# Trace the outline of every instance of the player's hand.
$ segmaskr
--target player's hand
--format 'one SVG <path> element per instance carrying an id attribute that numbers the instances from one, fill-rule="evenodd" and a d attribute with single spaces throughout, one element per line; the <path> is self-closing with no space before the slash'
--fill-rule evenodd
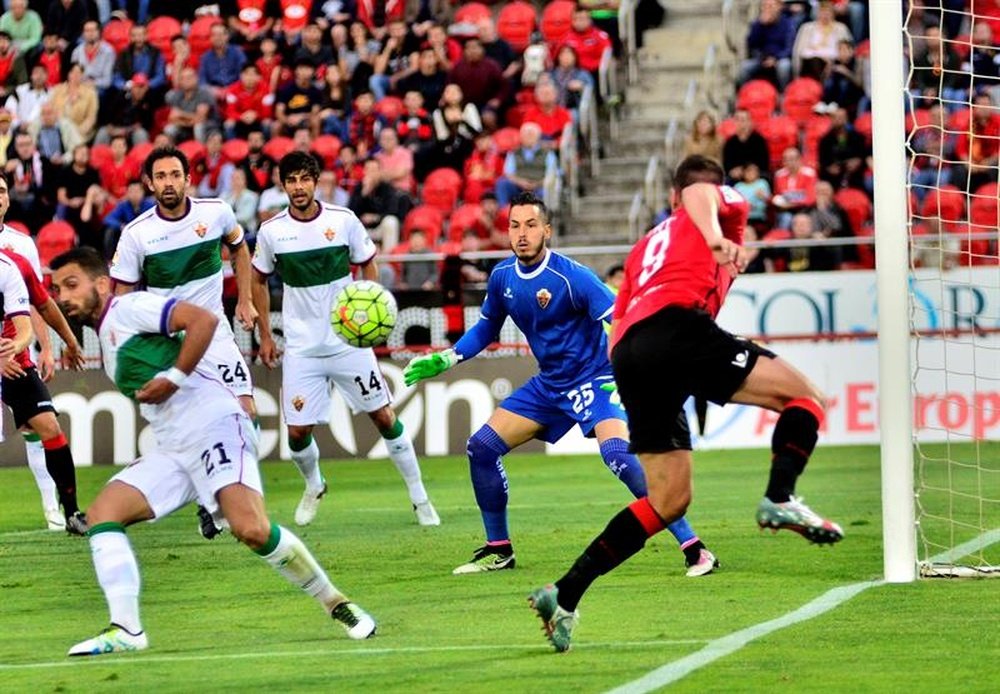
<path id="1" fill-rule="evenodd" d="M 265 339 L 261 339 L 258 354 L 260 361 L 269 369 L 274 369 L 278 364 L 278 359 L 281 353 L 278 349 L 274 339 L 269 337 Z"/>
<path id="2" fill-rule="evenodd" d="M 415 358 L 408 363 L 403 372 L 405 384 L 411 386 L 422 380 L 432 378 L 446 371 L 458 363 L 458 356 L 451 349 Z"/>
<path id="3" fill-rule="evenodd" d="M 164 377 L 154 377 L 135 393 L 135 398 L 138 402 L 146 404 L 159 404 L 164 402 L 178 390 L 178 386 L 171 381 Z"/>
<path id="4" fill-rule="evenodd" d="M 18 378 L 24 376 L 25 372 L 15 359 L 10 358 L 3 364 L 2 371 L 2 375 L 7 378 L 12 379 Z"/>
<path id="5" fill-rule="evenodd" d="M 255 307 L 251 301 L 241 301 L 236 305 L 235 316 L 245 330 L 252 331 L 258 317 L 258 313 Z"/>
<path id="6" fill-rule="evenodd" d="M 745 249 L 741 246 L 728 239 L 723 237 L 713 245 L 711 247 L 714 258 L 718 264 L 726 269 L 732 277 L 735 277 L 746 268 L 746 256 Z"/>
<path id="7" fill-rule="evenodd" d="M 611 381 L 601 385 L 600 389 L 610 394 L 609 402 L 623 410 L 624 410 L 619 393 L 618 392 L 616 382 Z"/>
<path id="8" fill-rule="evenodd" d="M 38 356 L 38 364 L 37 364 L 39 375 L 43 382 L 47 382 L 51 380 L 55 371 L 55 361 L 53 352 L 51 348 L 41 350 Z"/>
<path id="9" fill-rule="evenodd" d="M 86 361 L 80 344 L 75 340 L 70 344 L 65 344 L 62 351 L 62 360 L 63 368 L 67 368 L 75 370 L 81 370 L 86 366 Z"/>
<path id="10" fill-rule="evenodd" d="M 0 360 L 12 359 L 15 354 L 15 344 L 13 340 L 8 338 L 0 338 Z"/>

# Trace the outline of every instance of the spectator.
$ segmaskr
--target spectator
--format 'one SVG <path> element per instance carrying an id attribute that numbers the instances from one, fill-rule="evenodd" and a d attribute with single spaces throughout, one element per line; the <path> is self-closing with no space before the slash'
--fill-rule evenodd
<path id="1" fill-rule="evenodd" d="M 351 3 L 335 1 L 331 2 L 317 3 L 313 9 L 313 18 L 322 31 L 326 31 L 334 26 L 340 26 L 346 29 L 346 24 L 353 19 L 352 8 Z"/>
<path id="2" fill-rule="evenodd" d="M 103 224 L 104 217 L 111 212 L 113 208 L 106 191 L 98 185 L 90 185 L 84 197 L 84 202 L 79 211 L 79 225 L 77 229 L 78 244 L 89 246 L 102 253 L 104 249 L 104 240 L 105 234 Z"/>
<path id="3" fill-rule="evenodd" d="M 113 136 L 120 134 L 127 137 L 131 146 L 148 142 L 153 125 L 157 106 L 150 91 L 150 81 L 144 73 L 137 73 L 131 79 L 129 88 L 123 91 L 115 89 L 109 91 L 108 108 L 108 124 L 100 128 L 95 138 L 95 144 L 108 144 Z"/>
<path id="4" fill-rule="evenodd" d="M 614 294 L 617 294 L 624 280 L 625 276 L 624 266 L 620 264 L 613 265 L 605 272 L 604 283 Z"/>
<path id="5" fill-rule="evenodd" d="M 733 117 L 736 128 L 735 133 L 727 139 L 723 146 L 722 157 L 723 166 L 728 176 L 731 181 L 738 181 L 743 179 L 743 167 L 750 163 L 756 164 L 762 175 L 766 175 L 770 168 L 770 156 L 767 142 L 755 129 L 753 122 L 748 111 L 744 109 L 737 109 Z"/>
<path id="6" fill-rule="evenodd" d="M 16 131 L 13 126 L 13 117 L 11 113 L 5 109 L 0 109 L 0 167 L 4 167 L 5 172 L 8 159 L 8 152 L 13 148 L 14 138 Z"/>
<path id="7" fill-rule="evenodd" d="M 351 96 L 347 77 L 342 71 L 339 63 L 331 63 L 325 68 L 323 96 L 318 115 L 322 134 L 334 135 L 343 142 L 347 141 L 350 135 L 348 125 L 350 110 Z"/>
<path id="8" fill-rule="evenodd" d="M 215 99 L 209 89 L 199 84 L 196 69 L 187 66 L 181 72 L 178 88 L 170 90 L 166 95 L 165 102 L 170 108 L 164 132 L 177 143 L 192 139 L 204 142 L 210 130 L 218 127 L 215 117 Z"/>
<path id="9" fill-rule="evenodd" d="M 258 225 L 270 219 L 280 212 L 287 208 L 289 204 L 289 199 L 280 181 L 279 169 L 276 165 L 272 171 L 271 183 L 270 187 L 264 189 L 260 194 L 257 213 L 259 222 Z"/>
<path id="10" fill-rule="evenodd" d="M 323 33 L 318 24 L 309 23 L 302 30 L 300 44 L 293 56 L 293 65 L 305 60 L 311 63 L 316 71 L 317 79 L 323 79 L 324 73 L 328 65 L 335 62 L 331 47 L 323 43 Z"/>
<path id="11" fill-rule="evenodd" d="M 494 60 L 486 57 L 481 41 L 477 38 L 472 38 L 466 41 L 462 58 L 452 69 L 449 74 L 449 82 L 459 86 L 465 99 L 476 106 L 482 117 L 484 126 L 491 131 L 498 124 L 498 112 L 508 97 L 509 83 L 503 78 L 502 69 Z"/>
<path id="12" fill-rule="evenodd" d="M 53 105 L 60 117 L 65 119 L 74 126 L 81 141 L 88 142 L 92 140 L 96 132 L 99 104 L 97 91 L 93 84 L 84 80 L 84 71 L 81 65 L 73 64 L 68 71 L 66 81 L 53 88 L 49 102 Z"/>
<path id="13" fill-rule="evenodd" d="M 834 5 L 835 19 L 849 27 L 854 42 L 859 42 L 867 38 L 867 0 L 835 0 Z"/>
<path id="14" fill-rule="evenodd" d="M 251 191 L 259 193 L 269 186 L 272 178 L 272 171 L 277 168 L 277 164 L 270 156 L 263 152 L 265 141 L 264 132 L 258 127 L 254 127 L 247 134 L 248 155 L 236 168 L 243 170 L 246 175 L 247 187 Z"/>
<path id="15" fill-rule="evenodd" d="M 40 109 L 40 116 L 38 120 L 29 124 L 27 130 L 35 140 L 37 148 L 42 157 L 55 167 L 70 163 L 70 154 L 76 146 L 82 143 L 76 130 L 66 118 L 60 118 L 52 101 L 43 104 Z"/>
<path id="16" fill-rule="evenodd" d="M 715 117 L 707 111 L 702 111 L 697 114 L 692 124 L 690 132 L 685 141 L 683 157 L 697 154 L 710 158 L 721 163 L 723 144 L 718 134 Z"/>
<path id="17" fill-rule="evenodd" d="M 950 232 L 943 226 L 940 218 L 935 216 L 922 219 L 919 224 L 914 224 L 910 238 L 911 248 L 911 257 L 914 267 L 926 267 L 933 268 L 937 271 L 951 269 L 957 265 L 961 250 L 959 235 Z"/>
<path id="18" fill-rule="evenodd" d="M 83 25 L 89 17 L 84 0 L 53 0 L 48 6 L 48 11 L 45 26 L 47 30 L 58 35 L 59 52 L 68 53 L 79 41 Z"/>
<path id="19" fill-rule="evenodd" d="M 986 183 L 996 183 L 998 178 L 997 169 L 1000 152 L 1000 114 L 994 106 L 989 92 L 984 90 L 977 93 L 974 97 L 967 129 L 956 137 L 955 153 L 957 160 L 965 164 L 966 172 L 956 172 L 959 187 L 973 192 Z M 963 173 L 968 176 L 967 186 L 961 184 L 965 182 Z"/>
<path id="20" fill-rule="evenodd" d="M 16 126 L 22 124 L 27 125 L 39 119 L 41 105 L 49 101 L 51 95 L 47 82 L 47 70 L 44 65 L 35 65 L 31 71 L 30 81 L 17 87 L 12 95 L 6 101 L 5 108 L 14 114 Z"/>
<path id="21" fill-rule="evenodd" d="M 429 291 L 436 288 L 438 280 L 438 263 L 433 260 L 418 260 L 403 263 L 400 281 L 397 287 L 402 290 L 408 289 Z M 408 253 L 417 255 L 430 254 L 434 250 L 430 247 L 426 231 L 419 228 L 415 228 L 410 231 Z"/>
<path id="22" fill-rule="evenodd" d="M 63 79 L 68 63 L 69 53 L 61 51 L 59 47 L 59 39 L 57 34 L 51 32 L 46 29 L 43 34 L 42 41 L 31 54 L 24 56 L 26 65 L 43 65 L 47 68 L 48 79 L 47 86 L 51 88 L 59 84 Z"/>
<path id="23" fill-rule="evenodd" d="M 171 49 L 172 57 L 165 67 L 166 82 L 169 88 L 179 88 L 181 74 L 185 68 L 199 69 L 199 61 L 191 50 L 190 42 L 182 35 L 177 35 L 171 39 Z"/>
<path id="24" fill-rule="evenodd" d="M 911 135 L 910 143 L 913 153 L 909 168 L 911 190 L 921 205 L 929 190 L 951 183 L 953 162 L 956 161 L 954 137 L 946 135 L 946 118 L 941 103 L 935 103 L 928 110 L 930 120 L 926 127 L 917 128 Z"/>
<path id="25" fill-rule="evenodd" d="M 272 94 L 276 93 L 282 79 L 283 67 L 283 60 L 275 40 L 269 37 L 264 37 L 260 43 L 260 55 L 255 62 L 261 74 L 262 80 Z"/>
<path id="26" fill-rule="evenodd" d="M 558 104 L 558 92 L 554 84 L 549 80 L 540 80 L 535 89 L 535 104 L 524 113 L 524 122 L 537 124 L 541 129 L 543 146 L 550 149 L 558 149 L 562 134 L 565 127 L 574 121 L 569 111 Z"/>
<path id="27" fill-rule="evenodd" d="M 791 75 L 792 53 L 795 40 L 795 27 L 791 19 L 783 14 L 781 0 L 761 0 L 758 18 L 751 25 L 747 38 L 747 56 L 742 65 L 741 83 L 754 79 L 765 79 L 773 83 L 781 90 L 789 82 Z"/>
<path id="28" fill-rule="evenodd" d="M 498 36 L 495 24 L 491 17 L 484 17 L 478 23 L 478 37 L 483 47 L 486 57 L 493 59 L 501 68 L 504 79 L 515 82 L 524 66 L 518 55 L 507 41 Z"/>
<path id="29" fill-rule="evenodd" d="M 226 138 L 245 138 L 252 128 L 260 128 L 266 131 L 271 130 L 274 97 L 263 80 L 258 66 L 253 63 L 247 63 L 242 68 L 239 80 L 225 90 L 224 123 Z"/>
<path id="30" fill-rule="evenodd" d="M 233 208 L 237 221 L 241 226 L 246 234 L 252 238 L 255 237 L 258 227 L 258 221 L 257 214 L 260 198 L 259 194 L 246 187 L 248 182 L 245 170 L 241 168 L 235 168 L 231 175 L 228 191 L 222 195 L 222 199 Z"/>
<path id="31" fill-rule="evenodd" d="M 461 173 L 465 162 L 473 151 L 473 139 L 478 132 L 471 129 L 465 119 L 463 110 L 454 104 L 450 104 L 434 112 L 435 130 L 435 145 L 417 167 L 422 174 L 444 166 Z"/>
<path id="32" fill-rule="evenodd" d="M 930 107 L 940 99 L 951 101 L 964 101 L 969 80 L 961 74 L 962 66 L 961 61 L 951 48 L 950 44 L 943 41 L 940 28 L 934 24 L 923 30 L 925 42 L 924 49 L 914 56 L 912 75 L 909 87 L 916 101 L 915 106 L 920 107 L 925 105 Z"/>
<path id="33" fill-rule="evenodd" d="M 818 142 L 820 174 L 823 179 L 829 181 L 835 188 L 848 187 L 864 190 L 864 164 L 868 151 L 864 137 L 857 132 L 850 123 L 847 109 L 837 108 L 831 117 L 831 128 Z"/>
<path id="34" fill-rule="evenodd" d="M 824 89 L 821 102 L 814 107 L 814 111 L 821 113 L 831 113 L 839 106 L 847 109 L 851 120 L 858 114 L 860 101 L 865 97 L 864 81 L 860 66 L 855 58 L 853 44 L 849 41 L 841 41 L 838 45 L 838 56 L 829 66 L 823 83 Z"/>
<path id="35" fill-rule="evenodd" d="M 353 111 L 349 121 L 349 141 L 357 147 L 360 156 L 365 157 L 375 148 L 377 131 L 379 126 L 377 115 L 374 111 L 374 96 L 369 92 L 363 92 L 355 98 Z"/>
<path id="36" fill-rule="evenodd" d="M 594 78 L 586 71 L 579 67 L 576 51 L 571 46 L 562 45 L 557 54 L 555 68 L 547 73 L 556 87 L 558 94 L 558 104 L 572 111 L 579 109 L 584 93 L 587 87 L 594 88 Z"/>
<path id="37" fill-rule="evenodd" d="M 742 179 L 735 183 L 734 187 L 749 202 L 749 211 L 748 222 L 761 233 L 766 233 L 770 226 L 768 219 L 768 205 L 771 199 L 771 188 L 767 180 L 761 177 L 759 168 L 754 162 L 749 162 L 742 167 Z"/>
<path id="38" fill-rule="evenodd" d="M 356 0 L 356 16 L 376 38 L 380 39 L 386 34 L 387 26 L 394 22 L 404 22 L 406 1 L 402 0 L 387 0 L 383 2 L 376 0 Z"/>
<path id="39" fill-rule="evenodd" d="M 463 50 L 462 45 L 456 40 L 449 36 L 444 24 L 433 23 L 428 26 L 426 33 L 426 43 L 434 50 L 438 66 L 444 72 L 449 72 L 456 62 L 461 59 Z"/>
<path id="40" fill-rule="evenodd" d="M 98 173 L 89 164 L 90 151 L 88 145 L 80 144 L 73 148 L 71 160 L 59 170 L 57 178 L 56 198 L 57 202 L 56 217 L 68 222 L 74 227 L 82 245 L 90 245 L 103 253 L 103 239 L 95 239 L 86 234 L 87 230 L 81 220 L 80 214 L 91 186 L 101 187 Z"/>
<path id="41" fill-rule="evenodd" d="M 117 134 L 110 140 L 111 157 L 104 161 L 99 168 L 100 184 L 109 193 L 111 204 L 116 204 L 126 195 L 128 184 L 140 176 L 140 168 L 134 161 L 127 157 L 128 151 L 128 143 L 125 134 Z"/>
<path id="42" fill-rule="evenodd" d="M 373 38 L 365 24 L 359 21 L 351 22 L 346 42 L 343 38 L 336 38 L 341 34 L 335 26 L 331 31 L 331 35 L 335 37 L 334 44 L 337 48 L 339 61 L 344 65 L 347 73 L 350 77 L 352 94 L 357 94 L 368 91 L 370 79 L 374 73 L 374 62 L 380 53 L 381 47 L 378 41 Z"/>
<path id="43" fill-rule="evenodd" d="M 10 95 L 15 93 L 16 87 L 28 81 L 28 75 L 24 59 L 17 51 L 8 32 L 0 30 L 0 99 L 5 101 Z"/>
<path id="44" fill-rule="evenodd" d="M 406 23 L 400 19 L 388 23 L 388 35 L 380 52 L 374 62 L 374 72 L 369 81 L 369 87 L 378 102 L 394 90 L 396 83 L 408 74 L 406 69 L 410 66 L 411 61 L 416 62 L 412 55 L 418 49 L 409 33 Z"/>
<path id="45" fill-rule="evenodd" d="M 247 54 L 251 54 L 261 47 L 262 39 L 270 35 L 277 17 L 282 13 L 278 0 L 223 0 L 219 3 L 220 9 L 220 15 L 226 19 L 228 27 L 233 33 L 235 42 L 241 45 Z"/>
<path id="46" fill-rule="evenodd" d="M 400 146 L 397 132 L 392 128 L 382 128 L 379 134 L 379 141 L 380 149 L 375 155 L 381 166 L 383 180 L 393 185 L 398 189 L 409 194 L 415 193 L 415 181 L 413 175 L 414 161 L 413 154 L 408 148 Z"/>
<path id="47" fill-rule="evenodd" d="M 813 78 L 821 82 L 828 67 L 838 57 L 838 46 L 841 41 L 853 41 L 850 33 L 846 26 L 836 21 L 831 0 L 820 0 L 818 7 L 816 20 L 802 24 L 798 31 L 793 49 L 793 60 L 795 73 L 800 76 Z"/>
<path id="48" fill-rule="evenodd" d="M 463 256 L 460 268 L 462 280 L 469 283 L 483 283 L 487 281 L 489 276 L 489 270 L 487 264 L 482 260 L 474 260 Z M 461 241 L 461 254 L 466 254 L 480 251 L 483 245 L 483 241 L 474 229 L 470 228 L 464 231 Z"/>
<path id="49" fill-rule="evenodd" d="M 314 68 L 310 62 L 305 60 L 295 63 L 293 82 L 278 90 L 275 102 L 275 134 L 290 135 L 300 125 L 308 126 L 313 134 L 319 134 L 319 110 L 323 95 L 314 85 Z"/>
<path id="50" fill-rule="evenodd" d="M 988 22 L 980 21 L 974 24 L 971 39 L 972 48 L 968 60 L 963 63 L 962 70 L 967 76 L 968 82 L 964 86 L 970 92 L 986 87 L 993 95 L 995 99 L 1000 99 L 1000 56 L 1000 50 L 997 49 L 993 30 Z"/>
<path id="51" fill-rule="evenodd" d="M 125 195 L 104 219 L 104 237 L 103 252 L 106 259 L 111 260 L 117 247 L 122 229 L 141 214 L 152 207 L 155 203 L 151 197 L 147 196 L 144 184 L 139 179 L 133 179 L 128 182 Z"/>
<path id="52" fill-rule="evenodd" d="M 381 242 L 384 253 L 388 253 L 399 243 L 400 221 L 405 217 L 411 206 L 409 197 L 384 181 L 380 163 L 375 158 L 365 161 L 362 181 L 351 197 L 349 207 L 359 218 L 373 239 Z"/>
<path id="53" fill-rule="evenodd" d="M 779 213 L 778 227 L 787 228 L 791 220 L 791 214 L 811 207 L 815 201 L 815 188 L 817 180 L 817 175 L 814 169 L 803 165 L 801 159 L 801 154 L 797 148 L 791 147 L 784 151 L 782 158 L 783 167 L 776 172 L 774 182 L 774 195 L 771 201 Z"/>
<path id="54" fill-rule="evenodd" d="M 334 168 L 334 172 L 339 183 L 349 194 L 353 194 L 360 184 L 364 174 L 364 164 L 357 159 L 356 149 L 348 142 L 341 147 L 338 155 L 338 159 Z"/>
<path id="55" fill-rule="evenodd" d="M 242 69 L 247 61 L 243 50 L 229 43 L 229 32 L 224 24 L 219 23 L 212 26 L 210 30 L 210 49 L 201 56 L 198 68 L 199 83 L 203 86 L 207 86 L 212 94 L 217 98 L 222 97 L 228 87 L 236 83 L 240 78 Z"/>
<path id="56" fill-rule="evenodd" d="M 280 5 L 280 17 L 274 28 L 274 35 L 289 46 L 300 44 L 304 30 L 314 9 L 314 0 L 281 0 Z"/>
<path id="57" fill-rule="evenodd" d="M 820 180 L 816 186 L 816 199 L 815 206 L 809 211 L 813 224 L 813 228 L 827 238 L 853 238 L 857 232 L 853 230 L 848 216 L 843 208 L 836 202 L 833 187 L 829 182 Z M 839 246 L 840 260 L 846 262 L 858 262 L 857 249 L 854 245 Z"/>
<path id="58" fill-rule="evenodd" d="M 40 15 L 34 10 L 29 8 L 27 0 L 10 0 L 9 9 L 0 16 L 0 30 L 8 33 L 11 37 L 15 47 L 19 54 L 28 55 L 41 41 L 43 26 Z"/>
<path id="59" fill-rule="evenodd" d="M 407 91 L 403 99 L 404 107 L 404 112 L 396 122 L 394 126 L 402 144 L 416 154 L 425 150 L 433 145 L 434 139 L 433 125 L 430 114 L 423 108 L 424 101 L 420 91 Z"/>
<path id="60" fill-rule="evenodd" d="M 130 43 L 118 56 L 115 67 L 115 76 L 112 84 L 116 89 L 126 90 L 130 87 L 134 76 L 140 74 L 144 75 L 148 82 L 148 87 L 153 93 L 158 95 L 165 91 L 167 85 L 163 59 L 159 51 L 153 46 L 147 42 L 147 34 L 145 26 L 137 24 L 130 28 Z"/>
<path id="61" fill-rule="evenodd" d="M 500 207 L 505 207 L 516 194 L 526 191 L 531 191 L 541 198 L 544 194 L 544 186 L 546 179 L 557 174 L 557 161 L 554 153 L 541 146 L 541 128 L 536 123 L 523 123 L 520 129 L 520 147 L 507 154 L 504 165 L 503 174 L 496 182 L 496 197 Z"/>
<path id="62" fill-rule="evenodd" d="M 830 271 L 838 269 L 840 264 L 840 248 L 835 246 L 810 246 L 791 248 L 784 252 L 787 258 L 787 270 L 791 272 L 818 271 Z M 800 212 L 793 216 L 791 224 L 792 239 L 797 240 L 822 240 L 826 238 L 820 231 L 814 229 L 812 217 L 808 213 Z"/>
<path id="63" fill-rule="evenodd" d="M 439 108 L 433 113 L 432 120 L 434 124 L 436 137 L 440 140 L 447 137 L 449 128 L 444 119 L 444 110 L 449 106 L 456 108 L 460 115 L 459 122 L 462 135 L 471 140 L 479 132 L 483 130 L 483 125 L 479 111 L 474 104 L 466 102 L 463 91 L 458 84 L 448 84 L 443 92 Z"/>
<path id="64" fill-rule="evenodd" d="M 348 207 L 351 194 L 339 185 L 335 171 L 323 168 L 320 173 L 316 188 L 316 199 L 321 202 L 334 205 L 341 207 Z"/>
<path id="65" fill-rule="evenodd" d="M 494 143 L 491 136 L 487 133 L 478 133 L 474 141 L 475 149 L 465 162 L 464 169 L 464 177 L 465 187 L 464 194 L 466 202 L 480 200 L 483 194 L 494 190 L 497 181 L 503 170 L 504 158 L 499 152 Z"/>
<path id="66" fill-rule="evenodd" d="M 419 52 L 415 67 L 408 68 L 400 77 L 396 83 L 395 87 L 397 91 L 406 94 L 412 91 L 418 92 L 422 95 L 424 104 L 437 106 L 441 98 L 447 83 L 447 73 L 441 68 L 435 52 L 432 47 L 425 45 Z"/>
<path id="67" fill-rule="evenodd" d="M 580 67 L 596 78 L 604 51 L 612 47 L 611 40 L 608 34 L 595 26 L 589 11 L 582 7 L 578 7 L 572 14 L 570 30 L 564 38 L 563 43 L 573 48 L 577 54 Z"/>
<path id="68" fill-rule="evenodd" d="M 212 130 L 205 141 L 206 152 L 205 157 L 198 162 L 197 166 L 200 178 L 197 189 L 197 196 L 202 197 L 222 197 L 228 190 L 234 166 L 222 153 L 223 135 L 219 130 Z"/>
<path id="69" fill-rule="evenodd" d="M 108 43 L 101 39 L 100 24 L 95 20 L 89 20 L 83 25 L 82 36 L 82 42 L 72 51 L 71 62 L 83 66 L 84 79 L 93 84 L 100 96 L 111 87 L 114 74 L 115 61 L 117 57 L 114 48 Z"/>

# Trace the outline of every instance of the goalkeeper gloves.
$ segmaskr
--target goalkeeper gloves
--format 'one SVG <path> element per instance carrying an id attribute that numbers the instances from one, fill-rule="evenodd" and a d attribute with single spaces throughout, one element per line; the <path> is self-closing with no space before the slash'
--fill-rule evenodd
<path id="1" fill-rule="evenodd" d="M 624 410 L 620 396 L 617 390 L 617 384 L 613 381 L 601 384 L 600 389 L 610 394 L 609 402 L 623 410 Z"/>
<path id="2" fill-rule="evenodd" d="M 453 350 L 449 349 L 444 351 L 414 358 L 408 363 L 403 372 L 405 384 L 411 386 L 422 380 L 432 378 L 446 371 L 454 366 L 459 362 L 460 358 Z"/>

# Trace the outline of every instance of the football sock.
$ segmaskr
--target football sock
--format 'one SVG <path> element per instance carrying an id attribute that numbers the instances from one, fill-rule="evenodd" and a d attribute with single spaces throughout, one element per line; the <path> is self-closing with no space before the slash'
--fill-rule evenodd
<path id="1" fill-rule="evenodd" d="M 137 562 L 123 525 L 111 522 L 104 522 L 91 527 L 87 533 L 98 582 L 104 592 L 110 613 L 110 622 L 121 627 L 132 634 L 138 634 L 142 632 L 138 603 L 140 588 L 140 576 Z"/>
<path id="2" fill-rule="evenodd" d="M 776 503 L 788 502 L 794 492 L 796 481 L 803 471 L 818 439 L 818 431 L 824 416 L 822 408 L 814 400 L 801 398 L 790 401 L 783 410 L 776 424 L 772 437 L 772 461 L 768 485 L 765 494 L 767 498 Z"/>
<path id="3" fill-rule="evenodd" d="M 405 432 L 401 421 L 397 418 L 392 427 L 385 430 L 379 430 L 386 443 L 390 458 L 406 484 L 410 499 L 413 504 L 425 503 L 428 499 L 428 495 L 422 481 L 420 466 L 411 439 Z"/>
<path id="4" fill-rule="evenodd" d="M 64 516 L 69 516 L 79 511 L 76 490 L 75 468 L 71 452 L 65 435 L 60 433 L 57 437 L 41 442 L 45 452 L 46 467 L 54 482 L 58 493 L 59 501 L 63 508 Z"/>
<path id="5" fill-rule="evenodd" d="M 640 550 L 644 545 L 647 539 L 665 527 L 663 521 L 646 498 L 637 500 L 617 514 L 579 557 L 564 577 L 554 583 L 558 589 L 558 604 L 570 612 L 575 610 L 583 594 L 596 578 L 612 570 Z"/>
<path id="6" fill-rule="evenodd" d="M 38 435 L 34 433 L 24 434 L 25 447 L 28 464 L 35 478 L 42 500 L 43 507 L 48 508 L 57 508 L 59 504 L 55 483 L 47 469 L 45 450 Z"/>
<path id="7" fill-rule="evenodd" d="M 491 427 L 484 425 L 468 440 L 467 451 L 470 467 L 470 475 L 477 503 L 480 509 L 486 534 L 487 544 L 496 544 L 509 542 L 509 535 L 506 510 L 508 499 L 508 481 L 501 457 L 511 450 Z"/>
<path id="8" fill-rule="evenodd" d="M 315 492 L 320 491 L 324 484 L 319 466 L 319 449 L 313 437 L 310 433 L 305 439 L 299 440 L 289 438 L 289 445 L 292 460 L 305 480 L 307 488 Z"/>
<path id="9" fill-rule="evenodd" d="M 286 528 L 272 523 L 269 540 L 265 545 L 253 551 L 261 557 L 291 583 L 297 586 L 314 598 L 329 612 L 347 599 L 332 583 L 325 572 L 299 538 Z"/>
<path id="10" fill-rule="evenodd" d="M 629 452 L 629 443 L 622 438 L 609 438 L 600 444 L 600 452 L 606 466 L 629 490 L 635 498 L 641 498 L 647 495 L 647 486 L 644 472 L 638 459 L 635 455 Z"/>

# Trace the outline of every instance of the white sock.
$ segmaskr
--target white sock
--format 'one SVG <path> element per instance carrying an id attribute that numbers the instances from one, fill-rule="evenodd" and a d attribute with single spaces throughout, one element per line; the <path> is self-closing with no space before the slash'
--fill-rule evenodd
<path id="1" fill-rule="evenodd" d="M 299 451 L 291 451 L 291 457 L 294 463 L 305 480 L 308 489 L 314 491 L 318 491 L 322 489 L 324 483 L 320 472 L 319 463 L 319 450 L 314 438 L 311 438 L 309 445 L 305 448 Z"/>
<path id="2" fill-rule="evenodd" d="M 404 430 L 397 437 L 392 439 L 385 438 L 390 457 L 393 463 L 406 484 L 410 499 L 413 504 L 419 504 L 428 501 L 428 496 L 422 481 L 419 463 L 411 440 Z"/>
<path id="3" fill-rule="evenodd" d="M 55 484 L 47 470 L 44 448 L 40 440 L 24 440 L 25 448 L 29 467 L 34 475 L 42 500 L 42 504 L 45 509 L 60 508 Z"/>
<path id="4" fill-rule="evenodd" d="M 279 534 L 278 544 L 269 554 L 261 556 L 266 561 L 291 583 L 297 586 L 314 598 L 329 612 L 347 599 L 333 584 L 310 552 L 297 536 L 282 526 L 272 525 L 272 537 L 276 530 Z"/>
<path id="5" fill-rule="evenodd" d="M 140 587 L 140 577 L 137 562 L 129 541 L 123 530 L 110 530 L 105 532 L 99 532 L 89 537 L 93 561 L 98 580 L 107 600 L 111 622 L 134 634 L 142 633 L 138 602 Z"/>

